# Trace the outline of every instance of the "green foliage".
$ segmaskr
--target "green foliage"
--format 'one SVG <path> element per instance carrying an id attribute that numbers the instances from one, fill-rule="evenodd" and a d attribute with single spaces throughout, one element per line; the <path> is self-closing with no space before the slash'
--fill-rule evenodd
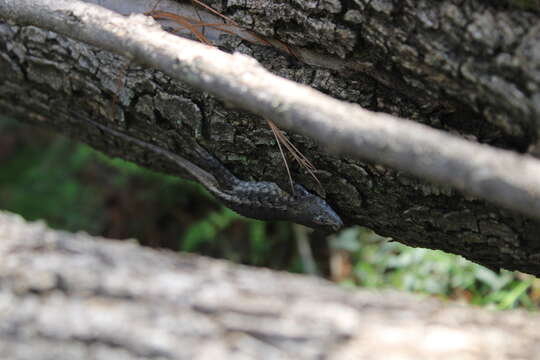
<path id="1" fill-rule="evenodd" d="M 390 287 L 402 290 L 436 295 L 442 298 L 459 299 L 476 305 L 489 306 L 502 310 L 517 307 L 525 307 L 532 310 L 537 308 L 540 300 L 537 295 L 540 285 L 535 277 L 503 270 L 500 274 L 458 256 L 438 251 L 419 248 L 412 248 L 399 243 L 388 241 L 365 228 L 355 227 L 343 231 L 332 240 L 331 247 L 335 250 L 347 250 L 351 255 L 352 271 L 340 281 L 349 286 L 360 286 L 373 288 Z"/>
<path id="2" fill-rule="evenodd" d="M 250 263 L 253 265 L 258 265 L 263 266 L 266 261 L 271 250 L 271 240 L 267 237 L 266 233 L 266 223 L 262 221 L 251 221 L 249 229 L 249 237 L 251 244 Z"/>
<path id="3" fill-rule="evenodd" d="M 27 219 L 34 220 L 42 218 L 43 213 L 47 214 L 48 221 L 52 226 L 74 231 L 83 228 L 93 230 L 94 219 L 100 216 L 94 210 L 100 206 L 100 199 L 93 196 L 95 189 L 90 185 L 83 185 L 76 176 L 92 154 L 88 147 L 74 147 L 69 141 L 59 137 L 44 150 L 38 147 L 24 147 L 13 156 L 2 162 L 2 170 L 0 174 L 0 203 L 4 209 L 24 215 Z M 54 166 L 55 163 L 62 163 L 62 167 Z"/>
<path id="4" fill-rule="evenodd" d="M 217 240 L 221 232 L 226 228 L 236 219 L 240 218 L 240 215 L 238 215 L 227 208 L 223 208 L 218 212 L 213 212 L 209 214 L 203 219 L 191 225 L 187 230 L 184 236 L 181 246 L 182 251 L 192 252 L 198 249 L 203 243 L 211 243 Z"/>

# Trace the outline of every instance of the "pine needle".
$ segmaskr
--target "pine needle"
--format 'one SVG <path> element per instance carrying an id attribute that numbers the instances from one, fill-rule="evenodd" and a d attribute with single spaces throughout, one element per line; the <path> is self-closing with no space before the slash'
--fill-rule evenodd
<path id="1" fill-rule="evenodd" d="M 311 175 L 322 189 L 322 185 L 321 183 L 315 174 L 316 168 L 307 157 L 304 156 L 300 151 L 281 131 L 273 122 L 267 119 L 267 122 L 275 137 L 277 141 L 278 145 L 286 166 L 290 181 L 292 186 L 293 183 L 291 174 L 288 165 L 287 161 L 282 150 L 281 144 L 283 144 L 302 168 L 303 168 Z"/>
<path id="2" fill-rule="evenodd" d="M 196 36 L 199 41 L 211 46 L 213 45 L 206 37 L 206 36 L 199 31 L 194 24 L 189 21 L 186 17 L 172 13 L 156 10 L 152 10 L 154 11 L 144 13 L 145 15 L 153 17 L 155 19 L 163 19 L 170 20 L 179 24 L 190 31 Z"/>
<path id="3" fill-rule="evenodd" d="M 248 41 L 257 44 L 263 44 L 272 47 L 279 48 L 263 37 L 251 31 L 242 28 L 238 23 L 199 0 L 191 0 L 192 3 L 200 6 L 226 21 L 226 23 L 220 24 L 204 23 L 198 11 L 194 5 L 194 7 L 198 20 L 191 19 L 187 17 L 163 11 L 156 10 L 157 7 L 162 0 L 157 0 L 151 11 L 143 13 L 146 15 L 151 16 L 156 19 L 167 19 L 176 22 L 190 31 L 196 36 L 198 40 L 208 45 L 213 45 L 207 38 L 204 33 L 205 31 L 205 27 L 211 27 L 217 30 L 234 35 L 239 35 L 233 31 L 225 29 L 224 27 L 229 26 L 235 27 L 243 30 L 249 33 L 256 41 L 248 38 L 243 38 Z M 285 51 L 295 58 L 300 59 L 299 55 L 294 52 L 292 48 L 280 40 L 274 39 Z M 202 32 L 195 29 L 197 27 L 202 27 Z"/>
<path id="4" fill-rule="evenodd" d="M 212 13 L 220 17 L 234 25 L 240 27 L 238 23 L 235 22 L 235 21 L 224 15 L 219 12 L 211 7 L 198 0 L 191 0 L 201 6 Z"/>
<path id="5" fill-rule="evenodd" d="M 201 16 L 196 6 L 195 7 L 196 2 L 193 0 L 191 2 L 197 16 L 199 25 L 200 24 L 203 23 L 202 17 Z M 202 32 L 203 36 L 207 36 L 205 34 L 205 28 L 203 25 L 202 30 Z"/>
<path id="6" fill-rule="evenodd" d="M 267 119 L 267 122 L 275 138 L 280 152 L 284 162 L 290 183 L 291 187 L 291 192 L 294 196 L 294 185 L 291 173 L 288 164 L 288 162 L 282 148 L 280 138 L 280 131 L 274 123 Z"/>
<path id="7" fill-rule="evenodd" d="M 154 5 L 151 11 L 149 12 L 151 12 L 155 11 L 157 7 L 160 3 L 162 0 L 157 0 Z"/>

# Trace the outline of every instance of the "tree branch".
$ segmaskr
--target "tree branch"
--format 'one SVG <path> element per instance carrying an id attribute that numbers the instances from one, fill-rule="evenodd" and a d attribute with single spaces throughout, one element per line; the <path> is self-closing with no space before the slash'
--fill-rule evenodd
<path id="1" fill-rule="evenodd" d="M 276 76 L 268 72 L 252 59 L 239 54 L 229 55 L 217 49 L 166 33 L 146 18 L 134 16 L 125 18 L 102 8 L 75 1 L 57 0 L 11 0 L 0 4 L 0 12 L 12 20 L 49 29 L 122 55 L 161 70 L 170 76 L 275 122 L 281 127 L 310 136 L 334 154 L 351 156 L 363 160 L 375 161 L 429 180 L 452 186 L 460 190 L 540 220 L 540 162 L 532 158 L 470 142 L 414 122 L 368 111 L 354 104 L 343 103 L 310 88 Z"/>
<path id="2" fill-rule="evenodd" d="M 207 359 L 243 359 L 247 357 L 281 359 L 346 359 L 398 357 L 402 359 L 434 358 L 441 359 L 533 359 L 537 354 L 540 330 L 538 315 L 515 311 L 494 313 L 393 292 L 348 291 L 318 279 L 240 266 L 197 256 L 145 249 L 131 242 L 117 242 L 47 229 L 42 223 L 26 223 L 18 216 L 0 212 L 0 357 L 11 360 L 64 358 L 81 359 Z"/>

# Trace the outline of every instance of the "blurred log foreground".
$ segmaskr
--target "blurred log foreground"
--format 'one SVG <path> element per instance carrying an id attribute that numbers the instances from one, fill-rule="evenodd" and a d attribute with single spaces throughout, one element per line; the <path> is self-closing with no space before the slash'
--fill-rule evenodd
<path id="1" fill-rule="evenodd" d="M 283 1 L 269 0 L 221 2 L 207 0 L 209 4 L 239 23 L 227 30 L 249 29 L 258 35 L 205 32 L 211 42 L 225 51 L 236 51 L 252 56 L 271 72 L 314 88 L 335 98 L 358 104 L 368 109 L 400 116 L 494 147 L 536 154 L 539 130 L 540 98 L 540 20 L 537 3 L 532 1 L 367 1 Z M 259 116 L 230 107 L 230 101 L 222 101 L 158 71 L 141 66 L 135 62 L 76 40 L 83 32 L 65 30 L 82 19 L 68 14 L 60 21 L 61 12 L 52 12 L 58 29 L 64 29 L 62 35 L 33 26 L 28 19 L 18 25 L 12 8 L 24 1 L 1 1 L 0 46 L 0 113 L 50 128 L 80 139 L 110 155 L 119 156 L 160 171 L 184 175 L 172 165 L 118 139 L 112 139 L 93 127 L 87 120 L 97 121 L 168 148 L 196 162 L 197 154 L 190 153 L 190 143 L 197 140 L 240 178 L 274 181 L 287 188 L 287 175 L 272 135 Z M 332 156 L 306 136 L 289 134 L 292 140 L 316 166 L 324 191 L 304 171 L 293 165 L 293 178 L 313 191 L 326 192 L 326 199 L 348 224 L 360 224 L 409 245 L 439 249 L 459 254 L 487 266 L 540 274 L 539 223 L 476 198 L 464 196 L 451 188 L 431 183 L 374 163 Z M 125 14 L 150 10 L 154 2 L 138 0 L 99 0 L 100 4 Z M 161 0 L 159 9 L 171 13 L 188 12 L 192 2 Z M 195 17 L 203 16 L 206 23 L 220 21 L 200 7 Z M 47 20 L 34 13 L 34 21 L 48 29 Z M 108 41 L 97 32 L 92 43 Z M 32 6 L 25 5 L 24 11 L 32 11 Z M 109 50 L 125 53 L 113 46 Z"/>
<path id="2" fill-rule="evenodd" d="M 540 352 L 540 316 L 518 311 L 492 312 L 391 292 L 348 291 L 327 282 L 313 278 L 241 266 L 197 256 L 152 250 L 138 246 L 135 242 L 117 242 L 85 235 L 50 230 L 43 223 L 27 223 L 17 215 L 0 212 L 0 359 L 18 360 L 105 359 L 345 359 L 439 359 L 472 360 L 537 359 Z"/>

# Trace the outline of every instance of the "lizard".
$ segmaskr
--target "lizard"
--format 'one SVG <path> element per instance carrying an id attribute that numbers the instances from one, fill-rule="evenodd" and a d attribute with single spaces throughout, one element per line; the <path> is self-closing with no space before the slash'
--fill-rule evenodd
<path id="1" fill-rule="evenodd" d="M 324 199 L 311 193 L 300 184 L 294 183 L 293 192 L 289 193 L 281 189 L 276 183 L 264 181 L 245 181 L 238 178 L 234 175 L 220 162 L 199 145 L 195 145 L 195 149 L 208 171 L 188 160 L 166 149 L 139 139 L 89 119 L 84 119 L 95 127 L 112 136 L 136 145 L 170 161 L 177 166 L 188 173 L 199 182 L 212 194 L 226 206 L 241 215 L 261 220 L 282 220 L 301 224 L 314 229 L 329 233 L 338 231 L 343 225 L 343 221 Z"/>

